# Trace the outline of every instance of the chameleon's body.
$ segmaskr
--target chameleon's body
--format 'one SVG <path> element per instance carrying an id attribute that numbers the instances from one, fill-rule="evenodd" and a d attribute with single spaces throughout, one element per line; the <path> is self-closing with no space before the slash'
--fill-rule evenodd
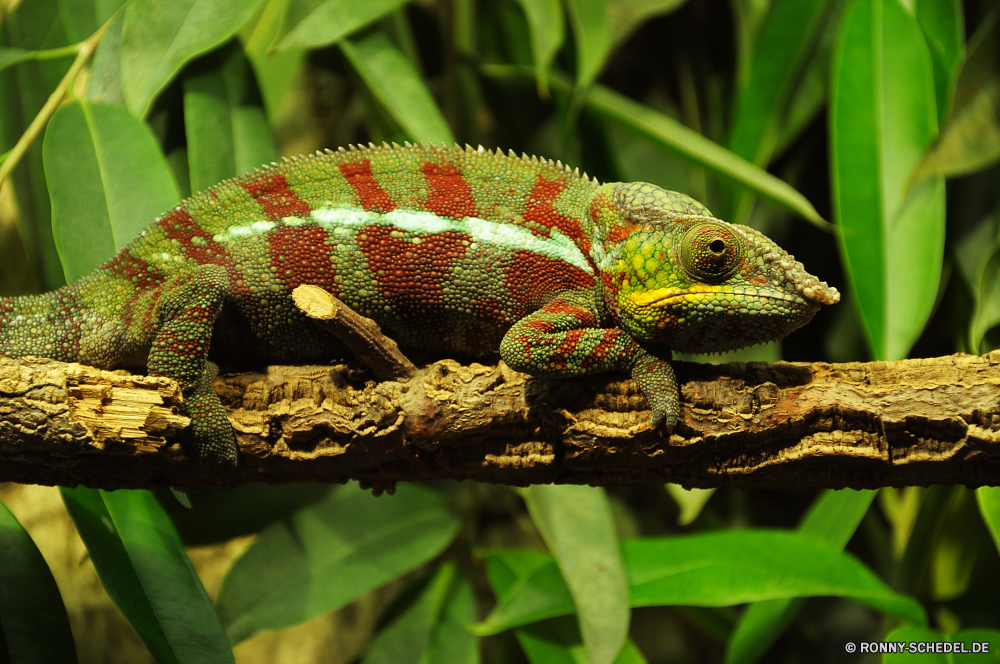
<path id="1" fill-rule="evenodd" d="M 206 361 L 210 342 L 215 356 L 288 363 L 344 358 L 346 349 L 298 312 L 289 294 L 299 284 L 321 285 L 355 310 L 373 319 L 401 345 L 469 353 L 498 350 L 510 366 L 529 373 L 574 375 L 609 370 L 630 371 L 651 403 L 654 421 L 676 422 L 679 402 L 668 349 L 714 353 L 779 338 L 808 321 L 822 303 L 835 303 L 840 295 L 807 273 L 770 240 L 751 229 L 714 220 L 703 206 L 685 196 L 642 183 L 601 185 L 551 161 L 473 150 L 399 146 L 344 150 L 292 160 L 200 192 L 154 222 L 114 258 L 74 284 L 48 294 L 0 301 L 0 353 L 11 356 L 36 355 L 102 367 L 147 366 L 150 373 L 177 379 L 183 391 L 192 434 L 202 457 L 236 462 L 234 435 L 211 385 L 215 366 Z"/>

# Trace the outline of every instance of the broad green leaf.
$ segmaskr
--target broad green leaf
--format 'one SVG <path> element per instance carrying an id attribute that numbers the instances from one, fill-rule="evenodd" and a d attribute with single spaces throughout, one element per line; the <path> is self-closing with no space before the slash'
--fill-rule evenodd
<path id="1" fill-rule="evenodd" d="M 576 79 L 578 88 L 585 90 L 593 83 L 609 56 L 612 43 L 611 25 L 609 20 L 607 4 L 604 0 L 565 0 L 575 41 L 576 61 Z"/>
<path id="2" fill-rule="evenodd" d="M 929 568 L 934 550 L 952 502 L 957 487 L 946 487 L 939 485 L 932 485 L 921 493 L 919 509 L 908 537 L 902 559 L 897 568 L 894 587 L 901 592 L 914 594 L 923 586 L 923 582 Z"/>
<path id="3" fill-rule="evenodd" d="M 955 86 L 955 79 L 965 57 L 965 30 L 962 4 L 960 0 L 915 0 L 915 16 L 925 36 L 932 58 L 939 121 L 943 123 L 948 117 Z"/>
<path id="4" fill-rule="evenodd" d="M 339 43 L 345 55 L 373 95 L 405 132 L 415 141 L 453 144 L 454 140 L 450 128 L 428 89 L 411 63 L 380 31 L 357 40 L 344 40 Z"/>
<path id="5" fill-rule="evenodd" d="M 799 192 L 783 181 L 671 118 L 601 85 L 594 85 L 584 103 L 591 110 L 638 133 L 653 143 L 674 153 L 689 162 L 727 180 L 746 187 L 762 198 L 791 211 L 824 228 L 828 226 L 810 202 Z"/>
<path id="6" fill-rule="evenodd" d="M 179 195 L 169 170 L 149 127 L 120 107 L 94 103 L 81 99 L 60 108 L 50 121 L 45 134 L 43 149 L 46 177 L 51 198 L 53 232 L 67 279 L 71 282 L 88 273 L 115 254 L 159 215 L 177 203 Z"/>
<path id="7" fill-rule="evenodd" d="M 479 664 L 480 658 L 478 640 L 465 626 L 474 623 L 478 618 L 475 598 L 471 584 L 468 579 L 460 576 L 452 588 L 436 627 L 432 633 L 423 664 Z"/>
<path id="8" fill-rule="evenodd" d="M 125 0 L 59 0 L 59 20 L 65 31 L 68 40 L 72 43 L 76 43 L 84 41 L 97 31 L 104 23 L 108 21 L 125 2 Z"/>
<path id="9" fill-rule="evenodd" d="M 992 536 L 999 553 L 1000 551 L 1000 487 L 981 487 L 976 490 L 977 498 L 981 514 Z"/>
<path id="10" fill-rule="evenodd" d="M 328 45 L 387 15 L 410 0 L 367 0 L 361 3 L 354 0 L 291 0 L 286 11 L 285 28 L 279 32 L 281 36 L 277 48 L 281 50 L 294 47 L 311 48 Z"/>
<path id="11" fill-rule="evenodd" d="M 278 156 L 267 121 L 253 71 L 237 42 L 231 42 L 226 46 L 204 57 L 189 67 L 184 76 L 184 119 L 187 142 L 191 191 L 200 191 L 224 180 L 244 174 L 261 165 L 269 163 Z"/>
<path id="12" fill-rule="evenodd" d="M 973 664 L 977 662 L 984 664 L 1000 661 L 1000 631 L 989 629 L 969 629 L 951 634 L 943 634 L 927 627 L 909 625 L 895 629 L 886 636 L 884 642 L 888 651 L 891 646 L 892 651 L 884 653 L 882 661 L 886 664 Z M 942 652 L 948 648 L 953 652 Z"/>
<path id="13" fill-rule="evenodd" d="M 475 621 L 474 602 L 468 582 L 458 576 L 455 561 L 448 561 L 441 566 L 433 576 L 417 584 L 406 592 L 389 611 L 395 613 L 374 638 L 364 653 L 363 664 L 457 664 L 478 662 L 478 649 L 475 637 L 465 629 L 461 621 Z"/>
<path id="14" fill-rule="evenodd" d="M 608 0 L 607 5 L 608 20 L 610 28 L 612 48 L 623 43 L 637 29 L 646 21 L 653 17 L 663 15 L 674 11 L 683 5 L 688 0 Z"/>
<path id="15" fill-rule="evenodd" d="M 758 166 L 767 167 L 781 129 L 790 99 L 816 45 L 833 0 L 777 0 L 772 6 L 758 40 L 747 83 L 740 92 L 736 104 L 729 141 L 729 150 Z M 742 190 L 733 191 L 734 201 L 729 217 L 731 221 L 742 223 L 749 209 L 750 199 Z"/>
<path id="16" fill-rule="evenodd" d="M 284 49 L 280 52 L 269 52 L 270 45 L 274 42 L 280 28 L 282 15 L 285 5 L 285 0 L 268 0 L 260 17 L 256 23 L 248 24 L 241 33 L 240 38 L 245 45 L 245 54 L 253 65 L 269 119 L 273 125 L 277 122 L 285 96 L 301 84 L 300 77 L 305 60 L 306 50 L 299 48 Z"/>
<path id="17" fill-rule="evenodd" d="M 504 595 L 498 594 L 498 604 L 486 620 L 474 626 L 473 631 L 476 635 L 485 636 L 499 633 L 509 628 L 533 623 L 542 620 L 571 614 L 575 612 L 573 601 L 568 588 L 553 558 L 548 557 L 543 565 L 538 566 L 525 576 L 518 575 L 514 580 L 509 579 L 510 572 L 493 570 L 491 580 L 498 579 L 502 583 L 509 583 Z M 493 564 L 502 571 L 502 566 Z"/>
<path id="18" fill-rule="evenodd" d="M 677 605 L 708 606 L 725 606 L 767 599 L 813 596 L 839 596 L 846 597 L 911 622 L 925 624 L 926 618 L 922 606 L 911 598 L 894 593 L 868 568 L 852 556 L 813 536 L 783 531 L 746 530 L 717 532 L 685 537 L 640 539 L 624 542 L 623 552 L 632 586 L 632 606 Z"/>
<path id="19" fill-rule="evenodd" d="M 48 566 L 32 539 L 4 504 L 0 502 L 0 620 L 0 662 L 45 662 L 73 664 L 77 662 L 76 650 L 65 607 L 58 588 Z"/>
<path id="20" fill-rule="evenodd" d="M 958 76 L 954 102 L 954 110 L 937 143 L 925 156 L 910 180 L 916 183 L 923 178 L 938 175 L 949 177 L 964 175 L 983 169 L 1000 159 L 1000 63 L 997 56 L 1000 45 L 1000 10 L 995 9 L 983 19 L 969 43 L 969 54 Z"/>
<path id="21" fill-rule="evenodd" d="M 524 652 L 531 664 L 589 664 L 591 660 L 583 643 L 576 620 L 571 615 L 543 621 L 515 629 L 514 633 Z M 631 639 L 628 638 L 613 664 L 646 664 L 646 660 Z"/>
<path id="22" fill-rule="evenodd" d="M 163 491 L 155 492 L 186 546 L 192 546 L 224 542 L 234 538 L 255 533 L 274 522 L 288 517 L 297 510 L 324 499 L 333 489 L 332 485 L 302 482 L 293 484 L 273 485 L 259 483 L 249 484 L 229 489 L 200 491 L 188 495 L 192 508 L 188 509 L 180 505 L 174 497 Z"/>
<path id="23" fill-rule="evenodd" d="M 553 59 L 564 41 L 564 20 L 562 8 L 559 0 L 517 0 L 525 13 L 530 30 L 532 55 L 534 64 L 536 81 L 543 94 L 548 94 L 548 75 Z"/>
<path id="24" fill-rule="evenodd" d="M 610 504 L 603 488 L 571 485 L 532 485 L 526 493 L 528 509 L 536 526 L 556 560 L 572 596 L 579 622 L 581 634 L 592 664 L 609 664 L 614 661 L 628 635 L 630 608 L 628 580 L 624 569 Z"/>
<path id="25" fill-rule="evenodd" d="M 503 602 L 513 593 L 518 590 L 525 580 L 538 570 L 550 566 L 553 560 L 551 555 L 544 552 L 527 549 L 497 549 L 491 551 L 486 566 L 486 574 L 492 588 L 499 602 Z"/>
<path id="26" fill-rule="evenodd" d="M 24 49 L 16 48 L 0 48 L 0 71 L 19 63 L 28 61 L 34 59 L 34 54 Z"/>
<path id="27" fill-rule="evenodd" d="M 42 155 L 42 141 L 35 140 L 17 168 L 11 173 L 9 193 L 13 192 L 19 214 L 14 218 L 37 289 L 50 290 L 65 284 L 65 277 L 52 234 L 49 193 L 46 186 Z M 4 150 L 12 148 L 39 112 L 72 63 L 71 57 L 57 60 L 24 62 L 0 73 L 0 104 L 4 118 Z M 8 40 L 2 45 L 33 51 L 66 47 L 69 43 L 62 25 L 57 0 L 33 0 L 20 3 L 15 10 L 3 15 L 1 32 Z"/>
<path id="28" fill-rule="evenodd" d="M 144 118 L 157 94 L 162 90 L 187 62 L 229 40 L 255 12 L 262 0 L 176 0 L 169 2 L 154 0 L 130 0 L 126 6 L 121 42 L 121 80 L 124 97 L 130 112 Z"/>
<path id="29" fill-rule="evenodd" d="M 982 343 L 987 332 L 994 327 L 1000 324 L 1000 244 L 994 243 L 994 250 L 986 262 L 981 274 L 980 281 L 974 293 L 974 310 L 969 332 L 969 352 L 977 353 L 982 350 Z"/>
<path id="30" fill-rule="evenodd" d="M 804 598 L 767 600 L 750 605 L 742 615 L 727 645 L 726 664 L 751 664 L 758 661 L 784 631 L 798 613 L 804 603 Z M 877 493 L 876 491 L 828 490 L 823 492 L 810 508 L 799 527 L 799 532 L 813 536 L 841 549 L 845 546 L 853 535 Z"/>
<path id="31" fill-rule="evenodd" d="M 62 497 L 108 594 L 159 663 L 234 662 L 232 651 L 212 604 L 167 515 L 150 492 L 123 490 L 108 492 L 80 487 L 74 489 L 60 488 Z"/>
<path id="32" fill-rule="evenodd" d="M 119 13 L 114 18 L 101 40 L 94 54 L 90 73 L 87 80 L 86 96 L 89 101 L 125 106 L 125 102 L 121 85 L 120 56 L 122 27 L 124 22 L 124 13 Z"/>
<path id="33" fill-rule="evenodd" d="M 842 255 L 870 346 L 876 359 L 891 360 L 905 357 L 916 340 L 932 310 L 936 298 L 943 260 L 945 199 L 944 182 L 939 178 L 926 179 L 906 192 L 910 175 L 938 131 L 930 53 L 915 18 L 895 0 L 855 0 L 845 13 L 834 58 L 831 85 L 830 126 L 834 213 L 838 224 Z"/>
<path id="34" fill-rule="evenodd" d="M 623 543 L 623 555 L 630 580 L 632 606 L 680 605 L 685 606 L 726 606 L 772 599 L 820 596 L 845 597 L 907 621 L 925 624 L 926 618 L 922 606 L 912 598 L 895 593 L 869 569 L 852 556 L 812 535 L 784 531 L 742 530 L 707 533 L 688 536 L 631 540 Z M 498 604 L 487 619 L 473 628 L 476 634 L 489 635 L 545 619 L 571 614 L 574 610 L 569 591 L 554 560 L 540 566 L 535 558 L 524 576 L 503 560 L 491 573 L 491 583 L 507 583 L 506 592 L 498 596 Z"/>
<path id="35" fill-rule="evenodd" d="M 265 528 L 242 557 L 236 562 L 223 582 L 218 601 L 218 612 L 232 642 L 237 643 L 260 631 L 278 629 L 297 624 L 342 607 L 368 592 L 399 576 L 419 567 L 442 551 L 457 534 L 459 522 L 435 493 L 416 485 L 404 484 L 399 487 L 395 495 L 376 498 L 354 485 L 335 489 L 327 499 L 301 510 L 291 517 Z"/>
<path id="36" fill-rule="evenodd" d="M 678 517 L 678 525 L 683 526 L 689 525 L 697 518 L 704 506 L 715 493 L 715 489 L 688 489 L 676 484 L 664 485 L 668 493 L 678 506 L 680 510 Z"/>

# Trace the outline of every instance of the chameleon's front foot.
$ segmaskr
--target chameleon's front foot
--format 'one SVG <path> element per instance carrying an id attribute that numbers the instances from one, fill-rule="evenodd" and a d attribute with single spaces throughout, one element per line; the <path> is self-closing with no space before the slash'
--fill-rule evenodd
<path id="1" fill-rule="evenodd" d="M 652 425 L 656 428 L 662 421 L 671 434 L 677 423 L 679 415 L 679 390 L 674 371 L 669 362 L 646 351 L 639 353 L 631 371 L 632 377 L 648 401 L 652 411 Z"/>
<path id="2" fill-rule="evenodd" d="M 234 467 L 237 462 L 237 447 L 234 432 L 220 400 L 213 387 L 213 382 L 218 373 L 218 368 L 214 363 L 206 361 L 203 375 L 189 393 L 184 395 L 182 413 L 191 418 L 191 422 L 185 433 L 194 445 L 200 461 Z"/>

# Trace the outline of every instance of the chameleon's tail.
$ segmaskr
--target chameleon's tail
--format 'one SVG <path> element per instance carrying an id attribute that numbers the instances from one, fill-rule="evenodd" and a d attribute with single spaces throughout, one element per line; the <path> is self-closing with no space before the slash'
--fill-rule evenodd
<path id="1" fill-rule="evenodd" d="M 66 361 L 82 361 L 102 367 L 99 349 L 83 347 L 82 338 L 93 338 L 94 329 L 109 324 L 107 314 L 99 311 L 90 303 L 86 302 L 78 283 L 51 292 L 37 295 L 0 299 L 0 354 L 11 357 L 31 355 Z"/>

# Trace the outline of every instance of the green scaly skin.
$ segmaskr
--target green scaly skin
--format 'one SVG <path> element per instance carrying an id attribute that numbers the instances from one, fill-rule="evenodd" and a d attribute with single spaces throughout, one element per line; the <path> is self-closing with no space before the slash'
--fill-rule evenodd
<path id="1" fill-rule="evenodd" d="M 348 352 L 335 339 L 305 319 L 292 302 L 290 292 L 301 283 L 322 286 L 359 313 L 374 319 L 399 345 L 469 354 L 497 351 L 512 368 L 531 374 L 571 376 L 606 371 L 630 372 L 650 403 L 653 423 L 675 427 L 680 407 L 669 351 L 720 352 L 781 338 L 810 320 L 821 304 L 837 303 L 839 295 L 759 232 L 712 218 L 707 209 L 689 197 L 644 183 L 598 183 L 556 162 L 470 148 L 394 146 L 348 149 L 289 160 L 197 194 L 156 220 L 114 258 L 74 284 L 44 295 L 0 300 L 0 352 L 13 357 L 33 355 L 109 368 L 146 366 L 150 374 L 171 377 L 181 385 L 191 437 L 201 458 L 234 465 L 237 455 L 234 434 L 212 384 L 216 369 L 208 354 L 221 361 L 312 362 L 343 358 Z"/>

